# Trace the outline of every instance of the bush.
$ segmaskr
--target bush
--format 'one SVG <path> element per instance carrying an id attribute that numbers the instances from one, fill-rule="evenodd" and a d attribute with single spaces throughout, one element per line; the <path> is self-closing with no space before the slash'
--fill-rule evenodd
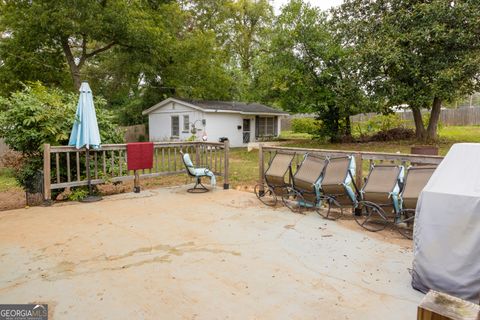
<path id="1" fill-rule="evenodd" d="M 384 115 L 377 115 L 372 118 L 366 122 L 367 131 L 370 132 L 386 131 L 397 128 L 401 128 L 406 126 L 406 121 L 402 120 L 400 116 L 395 113 Z"/>
<path id="2" fill-rule="evenodd" d="M 42 159 L 43 144 L 48 143 L 52 145 L 66 145 L 72 128 L 78 99 L 78 94 L 67 93 L 55 88 L 48 88 L 39 83 L 32 83 L 20 91 L 13 93 L 10 98 L 0 98 L 0 137 L 4 138 L 6 143 L 11 149 L 19 152 L 22 156 L 22 165 L 15 170 L 15 176 L 19 183 L 27 190 L 31 190 L 33 181 L 38 172 L 42 167 Z M 96 98 L 95 103 L 97 117 L 102 143 L 117 143 L 122 142 L 123 138 L 113 121 L 113 117 L 105 108 L 106 103 L 104 99 Z"/>
<path id="3" fill-rule="evenodd" d="M 305 133 L 312 134 L 318 133 L 318 132 L 320 128 L 320 121 L 313 118 L 296 118 L 291 120 L 291 124 L 292 130 L 295 133 Z"/>
<path id="4" fill-rule="evenodd" d="M 367 139 L 370 141 L 386 141 L 405 140 L 409 140 L 414 138 L 415 136 L 415 131 L 409 128 L 394 128 L 386 130 L 382 130 L 376 133 Z"/>

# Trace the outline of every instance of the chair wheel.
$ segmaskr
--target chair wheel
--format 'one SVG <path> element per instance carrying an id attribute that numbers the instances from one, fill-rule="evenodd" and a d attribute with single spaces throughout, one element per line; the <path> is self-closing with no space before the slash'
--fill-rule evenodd
<path id="1" fill-rule="evenodd" d="M 275 193 L 272 188 L 265 184 L 256 184 L 254 190 L 255 194 L 259 200 L 263 203 L 268 206 L 275 206 L 277 203 L 277 197 Z"/>
<path id="2" fill-rule="evenodd" d="M 317 207 L 316 210 L 317 213 L 324 218 L 330 220 L 336 220 L 343 216 L 343 207 L 335 198 L 331 197 L 326 197 L 321 200 L 328 202 L 327 203 L 327 209 L 321 207 Z M 336 207 L 340 210 L 331 210 Z"/>
<path id="3" fill-rule="evenodd" d="M 303 213 L 306 208 L 306 202 L 304 198 L 301 193 L 292 188 L 289 187 L 282 196 L 282 200 L 283 204 L 293 212 L 298 213 Z"/>
<path id="4" fill-rule="evenodd" d="M 362 201 L 358 204 L 361 209 L 360 214 L 355 214 L 354 217 L 355 221 L 362 227 L 367 230 L 373 232 L 377 232 L 385 229 L 386 225 L 388 224 L 388 220 L 384 211 L 382 208 L 374 203 L 367 201 Z"/>

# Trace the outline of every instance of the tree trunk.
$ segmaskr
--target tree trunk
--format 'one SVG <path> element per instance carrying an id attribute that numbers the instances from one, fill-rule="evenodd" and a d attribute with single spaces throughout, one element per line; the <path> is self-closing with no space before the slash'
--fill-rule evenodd
<path id="1" fill-rule="evenodd" d="M 75 59 L 72 53 L 67 37 L 62 37 L 61 40 L 62 48 L 66 58 L 70 71 L 75 89 L 77 90 L 81 87 L 81 82 L 80 67 L 76 64 Z"/>
<path id="2" fill-rule="evenodd" d="M 427 129 L 426 139 L 429 141 L 436 141 L 437 139 L 437 131 L 441 110 L 441 105 L 442 101 L 439 97 L 435 97 L 433 101 L 432 108 L 430 113 L 430 117 Z"/>
<path id="3" fill-rule="evenodd" d="M 80 72 L 77 67 L 75 70 L 71 70 L 73 83 L 76 90 L 79 90 L 81 85 L 81 79 Z"/>
<path id="4" fill-rule="evenodd" d="M 416 107 L 411 107 L 415 125 L 415 131 L 417 140 L 422 141 L 424 141 L 426 137 L 426 131 L 424 126 L 421 112 L 420 108 Z"/>
<path id="5" fill-rule="evenodd" d="M 350 137 L 351 137 L 352 134 L 351 129 L 351 123 L 350 118 L 347 114 L 347 116 L 345 116 L 345 136 Z"/>

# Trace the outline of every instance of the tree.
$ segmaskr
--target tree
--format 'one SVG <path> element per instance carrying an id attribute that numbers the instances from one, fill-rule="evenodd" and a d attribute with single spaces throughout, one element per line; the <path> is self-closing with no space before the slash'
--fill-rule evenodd
<path id="1" fill-rule="evenodd" d="M 66 63 L 73 82 L 73 87 L 79 89 L 82 79 L 82 71 L 87 62 L 103 53 L 119 47 L 128 50 L 136 50 L 141 51 L 145 54 L 155 54 L 154 49 L 158 49 L 165 36 L 165 27 L 162 19 L 163 1 L 145 1 L 137 0 L 131 1 L 113 0 L 91 1 L 87 0 L 71 1 L 61 0 L 57 1 L 40 0 L 36 1 L 4 1 L 0 2 L 1 19 L 2 23 L 0 32 L 9 34 L 1 40 L 7 48 L 14 48 L 18 51 L 25 50 L 37 57 L 33 63 L 50 63 L 52 60 L 58 62 L 55 58 L 44 61 L 37 60 L 50 53 L 57 56 L 60 51 Z"/>
<path id="2" fill-rule="evenodd" d="M 277 19 L 272 34 L 272 40 L 263 70 L 258 80 L 266 95 L 265 99 L 276 102 L 284 109 L 293 112 L 316 112 L 321 122 L 321 135 L 329 137 L 332 141 L 336 141 L 342 136 L 351 134 L 349 116 L 357 112 L 359 108 L 364 108 L 364 97 L 356 82 L 357 73 L 355 63 L 350 60 L 351 55 L 349 50 L 343 49 L 332 29 L 333 25 L 328 22 L 326 14 L 304 2 L 300 0 L 293 0 L 287 6 L 283 7 L 280 15 Z"/>
<path id="3" fill-rule="evenodd" d="M 477 1 L 464 0 L 454 1 L 433 0 L 429 1 L 403 0 L 368 1 L 364 0 L 347 0 L 339 9 L 334 11 L 334 20 L 339 21 L 348 39 L 345 44 L 356 49 L 362 60 L 363 88 L 371 95 L 382 101 L 388 107 L 406 105 L 413 111 L 417 138 L 421 140 L 435 140 L 437 136 L 437 128 L 442 102 L 448 102 L 472 92 L 479 88 L 480 62 L 480 29 L 477 24 L 480 19 L 480 7 Z M 430 119 L 426 129 L 422 120 L 421 109 L 430 109 Z"/>
<path id="4" fill-rule="evenodd" d="M 257 61 L 264 43 L 268 41 L 267 33 L 271 26 L 273 18 L 273 9 L 267 0 L 197 0 L 193 1 L 183 1 L 183 7 L 190 13 L 192 18 L 188 24 L 192 30 L 199 30 L 203 32 L 213 32 L 216 40 L 215 46 L 218 54 L 219 60 L 223 63 L 222 68 L 227 71 L 228 75 L 235 83 L 235 87 L 228 92 L 231 99 L 252 100 L 255 89 L 253 82 L 255 75 Z"/>

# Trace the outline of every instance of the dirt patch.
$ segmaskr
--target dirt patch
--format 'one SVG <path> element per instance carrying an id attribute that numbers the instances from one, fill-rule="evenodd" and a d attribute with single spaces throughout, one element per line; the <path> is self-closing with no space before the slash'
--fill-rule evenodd
<path id="1" fill-rule="evenodd" d="M 22 190 L 18 188 L 14 188 L 7 191 L 1 192 L 0 193 L 0 211 L 16 209 L 23 208 L 26 206 L 25 192 Z"/>
<path id="2" fill-rule="evenodd" d="M 352 230 L 361 232 L 366 233 L 366 236 L 379 240 L 398 245 L 406 249 L 412 248 L 413 242 L 410 240 L 405 238 L 396 231 L 394 227 L 388 227 L 381 231 L 377 232 L 370 232 L 360 227 L 352 217 L 345 217 L 336 221 L 342 226 Z"/>

